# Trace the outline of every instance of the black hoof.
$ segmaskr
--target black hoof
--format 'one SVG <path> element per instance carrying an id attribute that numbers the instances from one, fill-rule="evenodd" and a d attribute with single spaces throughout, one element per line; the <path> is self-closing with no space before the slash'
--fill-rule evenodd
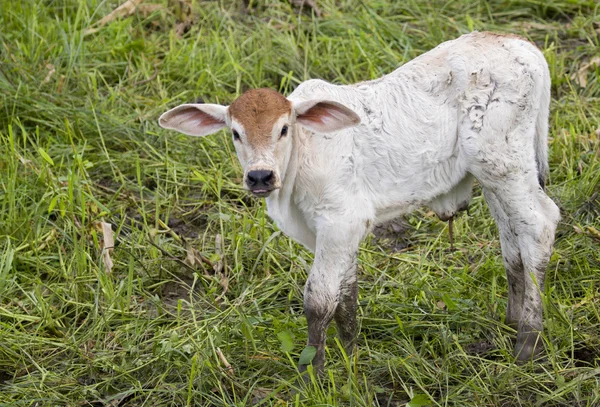
<path id="1" fill-rule="evenodd" d="M 518 332 L 514 354 L 518 362 L 523 363 L 535 359 L 540 356 L 543 350 L 543 342 L 539 331 L 529 331 L 525 332 Z"/>

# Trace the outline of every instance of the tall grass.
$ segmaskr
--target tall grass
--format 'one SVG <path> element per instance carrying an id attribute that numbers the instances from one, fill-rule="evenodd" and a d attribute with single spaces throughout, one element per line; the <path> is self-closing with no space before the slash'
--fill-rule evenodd
<path id="1" fill-rule="evenodd" d="M 585 72 L 586 86 L 579 86 L 578 72 L 591 58 L 600 56 L 600 10 L 595 1 L 458 1 L 321 0 L 322 17 L 279 0 L 191 1 L 193 22 L 186 33 L 177 36 L 176 1 L 155 1 L 164 7 L 113 21 L 92 34 L 85 31 L 116 7 L 116 1 L 25 0 L 0 2 L 0 405 L 72 406 L 255 405 L 410 406 L 600 406 L 600 67 L 591 67 Z M 390 233 L 367 239 L 360 250 L 360 333 L 358 353 L 345 359 L 331 327 L 325 376 L 300 387 L 295 366 L 306 339 L 306 323 L 302 313 L 302 290 L 312 256 L 275 229 L 267 217 L 264 202 L 248 197 L 240 187 L 241 172 L 227 133 L 195 140 L 158 129 L 156 118 L 169 107 L 201 97 L 207 101 L 227 104 L 248 88 L 268 87 L 288 93 L 308 77 L 346 83 L 376 78 L 442 42 L 476 29 L 517 33 L 535 42 L 545 52 L 553 82 L 550 147 L 551 180 L 548 190 L 563 212 L 545 294 L 545 359 L 536 364 L 516 365 L 511 354 L 515 332 L 503 324 L 507 291 L 496 228 L 479 193 L 474 199 L 469 214 L 455 221 L 457 250 L 450 253 L 446 226 L 425 209 L 407 218 L 401 237 Z M 107 273 L 99 222 L 111 222 L 116 238 L 112 271 Z M 398 238 L 408 247 L 396 252 Z"/>

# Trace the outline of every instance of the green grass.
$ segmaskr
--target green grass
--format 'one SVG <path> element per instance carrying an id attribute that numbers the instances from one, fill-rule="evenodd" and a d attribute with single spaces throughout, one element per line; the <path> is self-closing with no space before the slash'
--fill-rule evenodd
<path id="1" fill-rule="evenodd" d="M 381 0 L 321 0 L 322 18 L 301 12 L 282 0 L 252 0 L 247 10 L 240 1 L 192 1 L 192 26 L 181 36 L 176 35 L 177 1 L 157 1 L 166 8 L 113 21 L 88 36 L 84 30 L 115 9 L 117 1 L 22 0 L 0 2 L 0 406 L 231 406 L 260 405 L 402 406 L 412 399 L 412 406 L 600 406 L 600 67 L 590 67 L 585 88 L 573 79 L 586 60 L 600 56 L 600 8 L 593 0 L 403 1 Z M 252 199 L 241 189 L 241 171 L 227 133 L 196 140 L 160 129 L 155 121 L 167 108 L 201 97 L 210 102 L 228 103 L 248 88 L 270 87 L 289 94 L 301 81 L 316 77 L 343 84 L 376 78 L 440 43 L 475 29 L 519 33 L 538 44 L 549 62 L 553 81 L 550 144 L 551 179 L 548 191 L 563 213 L 549 270 L 545 299 L 545 342 L 548 357 L 536 364 L 516 365 L 511 354 L 515 332 L 503 324 L 507 289 L 496 228 L 479 192 L 469 211 L 455 222 L 456 252 L 448 251 L 447 227 L 425 209 L 409 217 L 401 239 L 409 247 L 394 253 L 395 237 L 368 238 L 360 251 L 360 349 L 350 360 L 343 356 L 331 326 L 324 379 L 298 389 L 296 365 L 306 340 L 306 322 L 302 314 L 302 291 L 312 256 L 278 231 L 268 219 L 263 201 Z M 108 275 L 102 257 L 100 221 L 112 223 L 115 232 L 114 267 Z M 185 262 L 189 253 L 205 261 Z M 233 368 L 224 366 L 218 350 Z"/>

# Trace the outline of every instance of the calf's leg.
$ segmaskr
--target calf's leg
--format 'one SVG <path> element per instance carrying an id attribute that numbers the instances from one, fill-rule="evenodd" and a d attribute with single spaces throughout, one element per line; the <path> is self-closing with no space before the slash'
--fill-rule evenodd
<path id="1" fill-rule="evenodd" d="M 515 356 L 520 360 L 527 360 L 538 354 L 542 348 L 540 335 L 543 329 L 542 316 L 542 294 L 544 287 L 546 269 L 552 250 L 556 226 L 559 219 L 559 210 L 538 184 L 535 171 L 517 171 L 506 178 L 483 181 L 485 194 L 500 231 L 503 256 L 508 278 L 509 296 L 507 315 L 507 323 L 517 324 L 517 340 L 515 348 Z"/>
<path id="2" fill-rule="evenodd" d="M 524 295 L 525 281 L 525 272 L 523 266 L 519 244 L 518 237 L 511 225 L 508 217 L 504 212 L 498 199 L 492 191 L 484 188 L 484 196 L 491 213 L 495 220 L 499 229 L 502 254 L 507 277 L 508 287 L 508 302 L 505 323 L 517 330 L 521 314 Z"/>
<path id="3" fill-rule="evenodd" d="M 357 286 L 356 265 L 356 256 L 359 244 L 367 228 L 355 225 L 362 222 L 354 222 L 350 225 L 340 224 L 332 225 L 322 228 L 317 234 L 317 244 L 314 263 L 311 269 L 305 288 L 304 309 L 308 325 L 308 341 L 307 345 L 316 347 L 317 351 L 311 363 L 320 374 L 323 370 L 325 355 L 326 330 L 334 317 L 341 337 L 348 353 L 353 349 L 356 333 Z M 306 370 L 306 366 L 300 365 L 300 371 Z"/>
<path id="4" fill-rule="evenodd" d="M 519 360 L 527 360 L 541 350 L 540 334 L 542 330 L 542 293 L 544 285 L 546 267 L 551 254 L 556 226 L 559 219 L 559 210 L 541 188 L 538 179 L 538 168 L 544 169 L 546 164 L 537 160 L 548 160 L 545 153 L 546 131 L 541 126 L 547 126 L 549 79 L 544 69 L 530 61 L 515 59 L 522 73 L 510 78 L 491 74 L 483 70 L 472 73 L 468 88 L 461 100 L 463 112 L 459 134 L 461 152 L 467 165 L 467 170 L 476 177 L 483 188 L 500 231 L 503 255 L 509 282 L 509 307 L 507 313 L 508 322 L 517 323 L 517 338 L 515 354 Z"/>
<path id="5" fill-rule="evenodd" d="M 358 304 L 357 302 L 358 296 L 358 286 L 356 272 L 356 263 L 353 271 L 349 271 L 347 280 L 341 283 L 339 301 L 334 316 L 338 333 L 343 344 L 347 355 L 350 356 L 353 352 L 356 340 L 357 332 L 357 321 L 356 316 Z"/>
<path id="6" fill-rule="evenodd" d="M 519 321 L 515 354 L 519 360 L 526 360 L 537 354 L 541 348 L 539 334 L 542 330 L 542 302 L 541 293 L 544 288 L 546 270 L 552 251 L 556 227 L 560 217 L 559 209 L 538 185 L 537 192 L 529 199 L 534 208 L 534 218 L 530 214 L 528 218 L 519 220 L 518 214 L 515 221 L 524 224 L 526 228 L 520 227 L 519 243 L 521 251 L 521 256 L 525 273 L 524 280 L 524 292 L 521 317 Z M 534 221 L 534 224 L 526 223 Z"/>

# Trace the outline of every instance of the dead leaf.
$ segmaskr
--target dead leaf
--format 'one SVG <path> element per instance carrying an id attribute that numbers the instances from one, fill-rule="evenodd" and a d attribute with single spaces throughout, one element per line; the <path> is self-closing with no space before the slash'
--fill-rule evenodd
<path id="1" fill-rule="evenodd" d="M 178 37 L 180 37 L 188 31 L 191 26 L 191 21 L 184 21 L 186 22 L 181 22 L 176 24 L 175 27 L 175 32 Z"/>
<path id="2" fill-rule="evenodd" d="M 111 254 L 113 250 L 114 246 L 114 233 L 112 230 L 112 225 L 104 221 L 96 223 L 96 227 L 100 230 L 103 236 L 103 241 L 99 243 L 102 251 L 102 256 L 103 260 L 104 270 L 107 274 L 111 273 L 114 264 L 111 258 Z"/>
<path id="3" fill-rule="evenodd" d="M 60 75 L 59 81 L 58 83 L 56 92 L 59 94 L 61 93 L 65 82 L 65 77 L 64 75 Z"/>
<path id="4" fill-rule="evenodd" d="M 84 31 L 84 35 L 92 34 L 98 31 L 102 27 L 108 23 L 118 18 L 122 17 L 126 17 L 131 15 L 135 12 L 136 8 L 143 0 L 127 0 L 127 1 L 97 22 L 98 23 L 93 24 L 94 28 L 89 28 Z"/>
<path id="5" fill-rule="evenodd" d="M 199 266 L 203 271 L 205 276 L 210 276 L 215 267 L 213 263 L 196 249 L 192 247 L 190 242 L 186 241 L 185 240 L 186 257 L 183 262 L 187 265 L 195 269 Z M 211 273 L 204 267 L 205 263 L 211 269 Z"/>
<path id="6" fill-rule="evenodd" d="M 577 167 L 577 173 L 581 175 L 583 173 L 584 169 L 584 162 L 581 160 L 579 160 Z"/>
<path id="7" fill-rule="evenodd" d="M 203 255 L 188 242 L 186 241 L 185 250 L 186 248 L 186 257 L 183 261 L 185 264 L 195 269 L 199 267 L 204 271 L 204 275 L 209 276 L 214 276 L 218 279 L 219 283 L 223 289 L 222 293 L 214 301 L 221 301 L 228 291 L 229 279 L 227 275 L 223 273 L 224 267 L 222 259 L 222 239 L 220 234 L 217 234 L 215 238 L 215 253 L 218 260 L 214 262 L 211 261 Z M 210 271 L 205 268 L 204 265 L 210 266 Z"/>
<path id="8" fill-rule="evenodd" d="M 206 269 L 203 264 L 203 263 L 207 261 L 204 256 L 201 255 L 199 251 L 190 245 L 189 242 L 186 242 L 186 257 L 184 263 L 196 270 L 198 265 L 203 271 L 206 276 L 208 274 Z M 209 264 L 212 266 L 212 263 Z"/>
<path id="9" fill-rule="evenodd" d="M 55 67 L 53 64 L 49 63 L 47 64 L 46 65 L 46 69 L 47 68 L 49 72 L 48 73 L 42 82 L 42 84 L 44 84 L 50 81 L 51 78 L 56 71 Z"/>
<path id="10" fill-rule="evenodd" d="M 442 310 L 446 308 L 446 306 L 445 302 L 440 300 L 436 304 L 439 309 Z"/>
<path id="11" fill-rule="evenodd" d="M 221 301 L 228 291 L 228 287 L 229 281 L 228 277 L 223 273 L 219 273 L 219 284 L 223 287 L 223 291 L 219 296 L 215 298 L 216 303 L 217 302 Z"/>
<path id="12" fill-rule="evenodd" d="M 191 1 L 189 0 L 169 0 L 168 5 L 174 16 L 180 21 L 184 21 L 189 20 L 192 12 Z"/>
<path id="13" fill-rule="evenodd" d="M 188 31 L 191 27 L 193 23 L 192 9 L 190 0 L 169 0 L 169 7 L 171 11 L 178 21 L 175 26 L 175 31 L 176 35 L 180 37 Z"/>
<path id="14" fill-rule="evenodd" d="M 201 262 L 199 262 L 197 257 L 198 253 L 198 252 L 195 248 L 191 247 L 187 247 L 186 250 L 186 257 L 184 261 L 184 263 L 191 267 L 193 267 L 197 264 L 201 264 Z"/>
<path id="15" fill-rule="evenodd" d="M 600 231 L 598 231 L 595 227 L 591 226 L 587 226 L 587 229 L 590 234 L 597 239 L 599 239 L 600 241 Z"/>
<path id="16" fill-rule="evenodd" d="M 52 239 L 54 239 L 54 238 L 56 234 L 56 229 L 52 229 L 50 233 L 43 241 L 38 247 L 37 245 L 37 250 L 41 250 L 45 248 Z"/>
<path id="17" fill-rule="evenodd" d="M 218 256 L 219 260 L 215 263 L 213 267 L 216 274 L 220 274 L 223 269 L 222 252 L 223 254 L 222 245 L 222 237 L 219 233 L 215 237 L 215 252 Z"/>
<path id="18" fill-rule="evenodd" d="M 600 56 L 596 56 L 587 62 L 581 65 L 578 71 L 571 76 L 571 79 L 575 80 L 579 85 L 581 87 L 587 87 L 587 77 L 589 72 L 596 67 L 600 67 Z"/>

